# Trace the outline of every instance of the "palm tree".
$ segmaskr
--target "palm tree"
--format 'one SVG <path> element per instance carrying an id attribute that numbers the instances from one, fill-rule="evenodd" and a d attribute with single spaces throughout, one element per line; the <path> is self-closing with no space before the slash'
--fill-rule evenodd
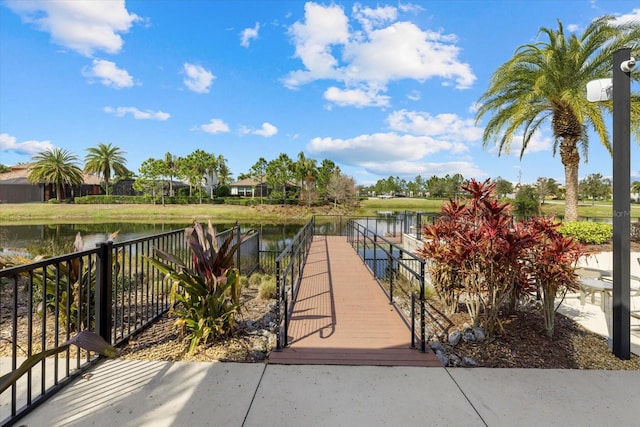
<path id="1" fill-rule="evenodd" d="M 540 32 L 547 40 L 518 47 L 513 57 L 498 68 L 492 77 L 489 87 L 479 100 L 481 105 L 476 117 L 477 122 L 490 111 L 494 113 L 485 128 L 483 137 L 484 147 L 494 140 L 499 148 L 499 154 L 508 153 L 516 134 L 522 131 L 521 158 L 535 133 L 550 120 L 554 137 L 553 156 L 559 150 L 565 173 L 566 198 L 565 220 L 577 220 L 578 172 L 581 152 L 586 162 L 588 150 L 588 127 L 594 130 L 603 145 L 611 152 L 612 148 L 603 113 L 612 110 L 612 103 L 591 103 L 586 100 L 586 84 L 593 79 L 611 77 L 612 52 L 624 46 L 636 49 L 640 46 L 640 22 L 615 25 L 611 16 L 604 16 L 591 22 L 580 37 L 574 33 L 565 34 L 563 24 L 558 20 L 558 29 L 541 28 Z M 634 134 L 638 135 L 638 124 L 640 120 L 640 96 L 633 95 L 632 107 Z M 632 79 L 638 81 L 639 74 L 632 74 Z"/>
<path id="2" fill-rule="evenodd" d="M 81 170 L 76 164 L 78 157 L 63 149 L 55 148 L 37 154 L 30 159 L 34 162 L 30 167 L 27 180 L 32 183 L 44 182 L 46 184 L 54 184 L 56 189 L 56 196 L 59 201 L 63 200 L 65 195 L 63 186 L 68 185 L 72 187 L 79 186 L 83 183 L 83 175 Z"/>
<path id="3" fill-rule="evenodd" d="M 125 153 L 118 147 L 111 144 L 99 143 L 97 147 L 92 147 L 85 150 L 89 153 L 85 157 L 85 164 L 84 171 L 87 173 L 95 173 L 102 176 L 105 183 L 106 194 L 109 195 L 109 187 L 112 171 L 118 176 L 125 175 L 129 172 L 126 166 L 126 160 L 124 156 Z"/>

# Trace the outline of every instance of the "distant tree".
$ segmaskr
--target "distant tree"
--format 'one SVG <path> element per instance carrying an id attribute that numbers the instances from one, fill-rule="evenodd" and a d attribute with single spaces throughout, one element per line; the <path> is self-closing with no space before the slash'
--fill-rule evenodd
<path id="1" fill-rule="evenodd" d="M 331 176 L 327 194 L 329 198 L 333 199 L 334 207 L 338 204 L 347 204 L 355 199 L 357 192 L 354 179 L 351 177 L 337 171 Z"/>
<path id="2" fill-rule="evenodd" d="M 232 181 L 232 177 L 233 175 L 225 160 L 224 162 L 220 163 L 218 163 L 217 170 L 218 177 L 220 186 L 221 185 L 227 185 Z"/>
<path id="3" fill-rule="evenodd" d="M 454 174 L 453 176 L 445 175 L 445 186 L 446 192 L 449 198 L 456 200 L 461 192 L 461 188 L 465 181 L 464 177 L 460 174 Z"/>
<path id="4" fill-rule="evenodd" d="M 261 186 L 264 184 L 267 172 L 266 172 L 268 164 L 264 157 L 260 157 L 256 163 L 250 168 L 249 175 L 251 178 L 259 182 Z M 260 201 L 262 205 L 263 199 L 263 194 L 261 188 L 260 195 Z"/>
<path id="5" fill-rule="evenodd" d="M 162 204 L 165 205 L 164 194 L 164 185 L 163 178 L 167 172 L 166 162 L 162 160 L 150 158 L 144 161 L 143 161 L 138 171 L 138 176 L 133 184 L 133 188 L 146 194 L 150 192 L 155 202 L 158 193 L 160 193 L 162 198 Z"/>
<path id="6" fill-rule="evenodd" d="M 208 153 L 201 149 L 197 149 L 182 159 L 180 168 L 181 172 L 191 185 L 197 188 L 199 196 L 199 203 L 202 204 L 202 184 L 206 177 L 215 172 L 217 161 L 216 157 L 212 154 Z M 214 196 L 212 187 L 210 197 Z"/>
<path id="7" fill-rule="evenodd" d="M 631 185 L 631 192 L 634 193 L 640 193 L 640 181 L 634 181 Z"/>
<path id="8" fill-rule="evenodd" d="M 441 198 L 445 196 L 446 192 L 445 187 L 445 183 L 443 179 L 439 177 L 434 175 L 426 181 L 426 187 L 430 197 Z"/>
<path id="9" fill-rule="evenodd" d="M 536 215 L 539 214 L 539 202 L 537 190 L 533 186 L 527 185 L 521 185 L 517 192 L 513 203 L 515 208 L 514 212 L 519 215 L 524 216 Z"/>
<path id="10" fill-rule="evenodd" d="M 594 174 L 591 174 L 579 182 L 579 189 L 580 193 L 587 198 L 592 200 L 592 205 L 595 204 L 595 199 L 606 199 L 610 197 L 612 185 L 611 180 L 603 177 L 599 172 Z"/>
<path id="11" fill-rule="evenodd" d="M 169 188 L 169 196 L 174 196 L 173 185 L 173 179 L 180 176 L 180 158 L 174 155 L 167 151 L 164 158 L 165 166 L 165 173 L 168 178 Z"/>
<path id="12" fill-rule="evenodd" d="M 0 164 L 0 173 L 4 173 L 12 171 L 10 170 L 12 169 L 3 164 Z"/>
<path id="13" fill-rule="evenodd" d="M 305 198 L 309 207 L 316 197 L 315 194 L 315 185 L 317 178 L 317 170 L 316 161 L 305 156 L 304 152 L 301 151 L 298 155 L 298 157 L 294 165 L 294 173 L 296 181 L 299 183 L 300 189 L 300 201 L 302 202 Z"/>
<path id="14" fill-rule="evenodd" d="M 321 163 L 318 169 L 317 175 L 316 186 L 316 190 L 318 195 L 322 200 L 327 201 L 327 193 L 329 190 L 329 186 L 331 178 L 336 171 L 340 171 L 340 169 L 332 160 L 324 159 Z"/>
<path id="15" fill-rule="evenodd" d="M 286 153 L 281 153 L 279 157 L 269 162 L 266 169 L 266 180 L 267 184 L 272 190 L 272 195 L 274 198 L 281 197 L 283 202 L 286 203 L 287 197 L 287 186 L 291 183 L 294 178 L 294 164 L 290 157 Z"/>
<path id="16" fill-rule="evenodd" d="M 64 186 L 77 187 L 83 183 L 83 176 L 82 171 L 77 165 L 78 157 L 66 150 L 58 148 L 54 148 L 37 154 L 31 158 L 33 163 L 30 168 L 27 180 L 32 183 L 44 182 L 46 184 L 53 184 L 56 189 L 56 198 L 60 201 L 65 198 Z"/>
<path id="17" fill-rule="evenodd" d="M 86 148 L 87 153 L 84 159 L 85 163 L 84 172 L 89 173 L 94 173 L 103 178 L 105 185 L 105 191 L 108 196 L 112 173 L 118 176 L 126 175 L 130 173 L 126 166 L 127 161 L 123 155 L 127 154 L 118 147 L 111 144 L 100 143 L 95 147 Z"/>
<path id="18" fill-rule="evenodd" d="M 498 198 L 504 198 L 508 195 L 513 193 L 514 189 L 513 185 L 510 181 L 506 180 L 499 176 L 495 180 L 496 185 L 495 190 L 496 194 Z"/>

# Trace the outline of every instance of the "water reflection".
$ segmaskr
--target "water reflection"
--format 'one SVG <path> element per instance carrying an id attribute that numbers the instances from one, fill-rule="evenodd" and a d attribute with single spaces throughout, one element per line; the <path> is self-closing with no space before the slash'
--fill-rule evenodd
<path id="1" fill-rule="evenodd" d="M 107 240 L 111 234 L 118 230 L 121 230 L 113 241 L 118 242 L 136 239 L 168 231 L 184 228 L 192 224 L 166 224 L 162 223 L 152 224 L 128 223 L 107 223 L 99 224 L 16 225 L 0 226 L 0 248 L 4 252 L 17 252 L 24 253 L 26 249 L 45 245 L 58 248 L 64 252 L 70 251 L 76 235 L 80 232 L 83 239 L 85 249 L 93 248 L 98 244 Z M 261 250 L 282 250 L 290 243 L 303 224 L 283 225 L 246 224 L 241 226 L 241 233 L 253 229 L 257 230 L 260 234 L 260 242 Z M 215 224 L 216 231 L 222 231 L 233 227 L 235 223 Z"/>

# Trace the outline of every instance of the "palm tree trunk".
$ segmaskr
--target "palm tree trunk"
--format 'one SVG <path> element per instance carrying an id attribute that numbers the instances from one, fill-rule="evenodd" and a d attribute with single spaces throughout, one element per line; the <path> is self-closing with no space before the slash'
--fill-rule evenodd
<path id="1" fill-rule="evenodd" d="M 577 221 L 578 217 L 577 206 L 578 208 L 578 170 L 580 158 L 575 141 L 571 141 L 565 138 L 560 145 L 560 152 L 562 163 L 565 169 L 565 187 L 566 191 L 565 210 L 565 221 Z"/>

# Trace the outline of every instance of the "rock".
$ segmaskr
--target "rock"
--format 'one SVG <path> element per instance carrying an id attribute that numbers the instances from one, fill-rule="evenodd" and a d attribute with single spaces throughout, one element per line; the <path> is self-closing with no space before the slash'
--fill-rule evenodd
<path id="1" fill-rule="evenodd" d="M 464 356 L 462 359 L 462 362 L 463 366 L 470 367 L 477 367 L 477 363 L 473 358 Z"/>
<path id="2" fill-rule="evenodd" d="M 433 341 L 429 341 L 429 346 L 433 351 L 437 353 L 439 351 L 444 352 L 445 350 L 441 342 L 436 340 L 431 340 Z"/>
<path id="3" fill-rule="evenodd" d="M 462 340 L 465 342 L 475 342 L 476 340 L 476 336 L 475 336 L 473 331 L 472 330 L 468 330 L 464 332 L 462 336 Z"/>
<path id="4" fill-rule="evenodd" d="M 460 341 L 462 337 L 462 333 L 459 331 L 455 331 L 448 335 L 448 341 L 452 346 L 456 346 Z"/>
<path id="5" fill-rule="evenodd" d="M 448 358 L 449 360 L 449 366 L 456 367 L 460 366 L 462 362 L 459 356 L 453 353 L 451 354 L 450 354 Z"/>
<path id="6" fill-rule="evenodd" d="M 476 341 L 479 342 L 484 342 L 486 338 L 486 337 L 485 333 L 483 329 L 479 327 L 476 327 L 472 329 L 475 336 Z"/>
<path id="7" fill-rule="evenodd" d="M 255 352 L 261 352 L 266 353 L 268 350 L 268 345 L 265 339 L 260 338 L 255 340 L 254 340 L 252 344 L 252 350 L 251 348 L 252 353 Z"/>
<path id="8" fill-rule="evenodd" d="M 440 350 L 437 350 L 436 352 L 436 356 L 444 366 L 448 366 L 449 362 L 449 359 L 445 352 Z"/>

